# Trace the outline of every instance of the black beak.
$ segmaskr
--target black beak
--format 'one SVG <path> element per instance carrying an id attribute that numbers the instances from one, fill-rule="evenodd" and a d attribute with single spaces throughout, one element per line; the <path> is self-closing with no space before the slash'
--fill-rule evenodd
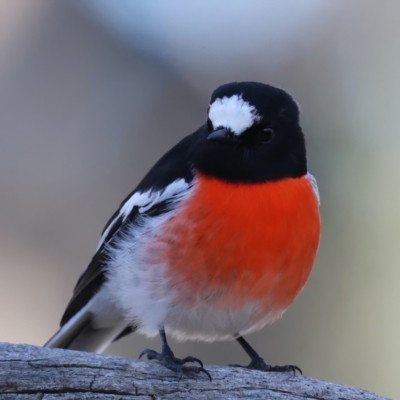
<path id="1" fill-rule="evenodd" d="M 221 128 L 214 131 L 210 134 L 207 137 L 208 140 L 215 140 L 221 142 L 228 142 L 232 141 L 233 136 L 229 129 L 223 128 Z"/>

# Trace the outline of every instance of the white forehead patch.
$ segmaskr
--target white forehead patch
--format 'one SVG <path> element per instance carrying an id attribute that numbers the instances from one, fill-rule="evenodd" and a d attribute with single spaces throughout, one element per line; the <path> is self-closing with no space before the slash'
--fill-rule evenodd
<path id="1" fill-rule="evenodd" d="M 257 112 L 256 108 L 242 99 L 242 96 L 238 95 L 234 95 L 230 97 L 217 98 L 210 106 L 208 115 L 214 129 L 221 127 L 227 128 L 231 130 L 233 134 L 240 135 L 247 129 L 253 125 L 253 124 L 261 119 Z"/>

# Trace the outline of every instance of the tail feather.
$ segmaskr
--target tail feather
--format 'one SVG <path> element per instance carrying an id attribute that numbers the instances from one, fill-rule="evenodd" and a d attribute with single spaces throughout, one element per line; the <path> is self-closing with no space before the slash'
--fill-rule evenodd
<path id="1" fill-rule="evenodd" d="M 93 313 L 85 307 L 63 325 L 59 330 L 44 346 L 50 348 L 59 348 L 100 353 L 104 351 L 127 327 L 127 323 L 122 320 L 118 323 L 112 326 L 98 328 L 93 323 Z"/>

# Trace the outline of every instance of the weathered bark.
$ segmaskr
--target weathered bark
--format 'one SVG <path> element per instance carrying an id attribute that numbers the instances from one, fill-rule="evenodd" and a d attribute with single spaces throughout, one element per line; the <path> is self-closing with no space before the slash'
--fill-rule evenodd
<path id="1" fill-rule="evenodd" d="M 384 398 L 365 391 L 301 376 L 294 377 L 287 373 L 266 373 L 235 368 L 216 366 L 206 366 L 214 379 L 210 382 L 204 374 L 184 377 L 178 382 L 177 375 L 155 362 L 142 361 L 82 352 L 43 348 L 27 345 L 15 345 L 0 343 L 0 399 L 11 400 L 96 399 L 106 400 L 148 399 L 304 399 L 376 400 Z"/>

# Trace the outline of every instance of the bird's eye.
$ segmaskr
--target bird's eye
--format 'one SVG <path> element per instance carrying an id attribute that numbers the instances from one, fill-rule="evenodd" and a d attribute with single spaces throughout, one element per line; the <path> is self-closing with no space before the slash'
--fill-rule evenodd
<path id="1" fill-rule="evenodd" d="M 267 128 L 258 133 L 258 138 L 262 144 L 267 144 L 271 142 L 274 136 L 274 132 L 273 129 L 269 128 Z"/>

